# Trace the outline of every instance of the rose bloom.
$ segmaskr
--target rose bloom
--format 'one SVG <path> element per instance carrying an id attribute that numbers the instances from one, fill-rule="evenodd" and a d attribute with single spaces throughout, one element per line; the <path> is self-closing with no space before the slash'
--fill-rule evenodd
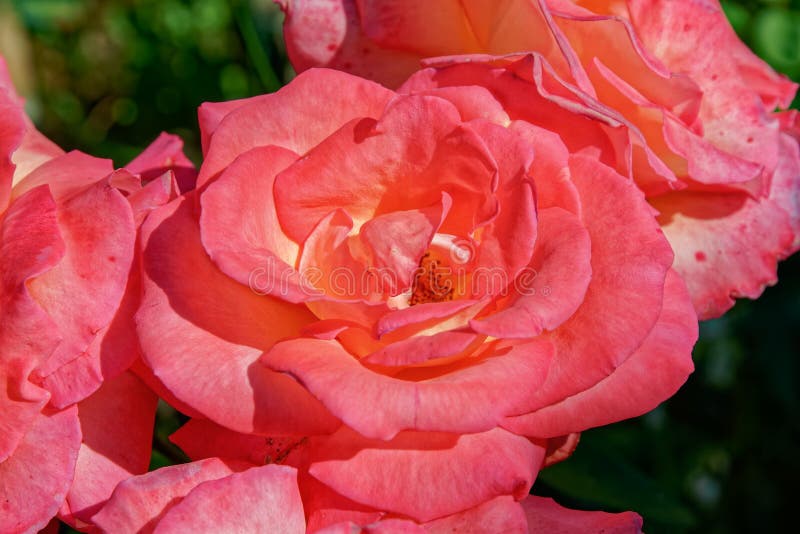
<path id="1" fill-rule="evenodd" d="M 682 280 L 671 270 L 672 252 L 640 190 L 590 153 L 572 153 L 559 135 L 528 122 L 510 120 L 486 88 L 458 87 L 407 96 L 338 71 L 310 70 L 274 94 L 200 107 L 200 120 L 205 157 L 195 190 L 150 213 L 142 228 L 142 301 L 136 320 L 144 361 L 153 373 L 147 380 L 164 398 L 189 416 L 243 436 L 282 444 L 281 450 L 248 461 L 295 466 L 307 518 L 319 529 L 350 519 L 364 509 L 421 524 L 470 510 L 497 499 L 524 515 L 519 507 L 543 464 L 567 456 L 581 430 L 645 413 L 675 392 L 692 370 L 690 353 L 697 334 L 696 317 Z M 540 97 L 543 113 L 594 124 Z M 209 430 L 188 435 L 181 447 L 212 439 Z M 602 131 L 586 129 L 586 142 L 605 146 Z M 310 512 L 327 506 L 348 511 L 312 517 Z M 228 455 L 213 451 L 194 459 Z M 552 76 L 547 83 L 567 90 Z"/>
<path id="2" fill-rule="evenodd" d="M 0 392 L 0 533 L 37 532 L 57 513 L 75 526 L 94 506 L 108 498 L 118 481 L 147 470 L 156 397 L 140 380 L 126 370 L 139 355 L 132 315 L 138 306 L 138 268 L 131 274 L 137 225 L 153 206 L 167 202 L 179 192 L 171 168 L 180 168 L 184 182 L 189 180 L 187 161 L 181 156 L 179 139 L 164 135 L 126 169 L 114 172 L 111 162 L 76 152 L 65 153 L 34 128 L 11 84 L 4 61 L 0 57 Z M 161 176 L 143 186 L 144 174 Z"/>
<path id="3" fill-rule="evenodd" d="M 424 2 L 419 0 L 295 0 L 279 2 L 286 12 L 285 33 L 288 55 L 299 72 L 313 66 L 334 67 L 396 87 L 420 67 L 420 61 L 437 56 L 468 54 L 448 63 L 489 64 L 494 60 L 474 54 L 498 56 L 535 52 L 547 60 L 556 75 L 570 83 L 569 89 L 556 96 L 585 109 L 584 116 L 606 122 L 613 146 L 600 159 L 634 180 L 657 211 L 659 221 L 675 253 L 675 270 L 684 278 L 701 320 L 720 316 L 739 297 L 757 298 L 765 286 L 776 282 L 776 263 L 800 248 L 800 158 L 798 154 L 798 122 L 796 112 L 772 113 L 776 107 L 788 108 L 797 86 L 774 72 L 738 39 L 716 0 L 624 0 L 610 1 L 529 0 Z M 430 85 L 490 85 L 483 71 L 463 69 L 459 75 L 431 76 Z M 512 120 L 539 113 L 532 104 L 510 103 L 498 96 Z M 572 134 L 571 151 L 586 147 L 579 131 Z M 521 76 L 532 82 L 528 92 L 535 95 L 531 73 Z"/>

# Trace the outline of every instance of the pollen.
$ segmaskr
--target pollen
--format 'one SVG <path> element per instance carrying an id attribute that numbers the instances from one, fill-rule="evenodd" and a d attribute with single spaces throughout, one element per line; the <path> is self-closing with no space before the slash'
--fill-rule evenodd
<path id="1" fill-rule="evenodd" d="M 412 291 L 408 304 L 412 306 L 418 304 L 449 301 L 453 299 L 454 293 L 453 283 L 450 274 L 449 269 L 443 265 L 441 261 L 434 258 L 430 253 L 426 253 L 420 260 L 419 267 L 416 271 L 412 287 Z"/>

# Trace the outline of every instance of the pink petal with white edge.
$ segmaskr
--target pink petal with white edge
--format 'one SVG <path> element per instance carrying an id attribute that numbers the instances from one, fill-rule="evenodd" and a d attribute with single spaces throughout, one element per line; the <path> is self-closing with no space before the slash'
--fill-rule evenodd
<path id="1" fill-rule="evenodd" d="M 310 444 L 312 463 L 309 468 L 311 475 L 346 497 L 377 509 L 400 513 L 419 521 L 428 521 L 466 510 L 502 495 L 510 495 L 518 499 L 528 493 L 544 456 L 544 449 L 519 436 L 497 429 L 478 434 L 461 435 L 438 433 L 404 432 L 388 442 L 369 440 L 344 427 L 329 438 L 312 439 Z"/>
<path id="2" fill-rule="evenodd" d="M 197 182 L 198 189 L 212 180 L 239 155 L 255 147 L 273 145 L 285 148 L 302 155 L 349 121 L 364 117 L 378 117 L 394 93 L 375 83 L 332 70 L 315 70 L 298 75 L 291 83 L 275 93 L 248 99 L 222 119 L 214 131 Z"/>
<path id="3" fill-rule="evenodd" d="M 800 146 L 797 141 L 788 135 L 781 135 L 781 145 L 780 158 L 770 183 L 769 199 L 779 206 L 788 215 L 794 238 L 790 247 L 783 255 L 787 256 L 800 248 Z"/>
<path id="4" fill-rule="evenodd" d="M 621 534 L 641 534 L 643 522 L 641 516 L 633 512 L 626 512 L 614 514 L 600 511 L 586 511 L 567 509 L 557 504 L 553 499 L 530 495 L 522 500 L 521 503 L 527 517 L 529 532 L 534 533 L 563 534 L 584 534 L 588 533 Z"/>
<path id="5" fill-rule="evenodd" d="M 63 502 L 72 481 L 81 438 L 77 409 L 73 406 L 59 412 L 50 412 L 37 417 L 11 456 L 0 464 L 0 515 L 3 519 L 0 529 L 3 533 L 33 533 L 44 527 L 56 513 Z"/>
<path id="6" fill-rule="evenodd" d="M 309 393 L 288 376 L 270 371 L 258 363 L 258 357 L 279 339 L 294 335 L 315 319 L 305 308 L 257 294 L 226 276 L 216 268 L 201 246 L 198 225 L 192 214 L 192 195 L 179 199 L 151 213 L 142 229 L 143 257 L 143 299 L 136 320 L 145 362 L 153 369 L 155 375 L 178 399 L 209 418 L 239 432 L 266 434 L 308 434 L 335 430 L 339 424 Z"/>
<path id="7" fill-rule="evenodd" d="M 256 532 L 290 534 L 304 534 L 305 528 L 303 506 L 297 484 L 297 473 L 295 469 L 284 466 L 268 465 L 253 468 L 218 479 L 201 483 L 187 494 L 181 502 L 170 508 L 158 523 L 154 533 L 216 532 L 223 533 Z"/>
<path id="8" fill-rule="evenodd" d="M 176 505 L 199 484 L 207 481 L 220 479 L 249 468 L 250 464 L 234 461 L 225 461 L 215 458 L 195 462 L 165 467 L 145 474 L 129 478 L 117 485 L 110 498 L 100 511 L 92 517 L 92 522 L 104 532 L 153 532 L 158 522 L 170 508 Z"/>
<path id="9" fill-rule="evenodd" d="M 78 404 L 80 423 L 83 437 L 75 470 L 75 477 L 60 515 L 61 519 L 75 526 L 83 528 L 91 523 L 91 517 L 103 506 L 119 483 L 133 476 L 145 473 L 149 465 L 157 397 L 132 372 L 127 372 L 111 380 L 106 381 L 98 391 Z"/>
<path id="10" fill-rule="evenodd" d="M 509 418 L 502 427 L 527 436 L 549 438 L 604 425 L 646 413 L 674 394 L 693 370 L 691 352 L 698 335 L 697 322 L 685 284 L 672 269 L 666 279 L 664 304 L 657 324 L 640 348 L 611 374 L 589 389 L 527 415 Z"/>
<path id="11" fill-rule="evenodd" d="M 457 362 L 446 372 L 439 372 L 432 378 L 415 381 L 389 377 L 366 368 L 342 348 L 338 342 L 312 339 L 299 339 L 279 343 L 262 357 L 261 363 L 269 368 L 293 377 L 345 423 L 365 436 L 378 439 L 390 439 L 403 430 L 417 430 L 451 432 L 481 432 L 495 427 L 502 418 L 528 406 L 531 393 L 545 379 L 553 349 L 548 341 L 540 340 L 516 346 L 501 354 L 488 356 L 476 361 Z"/>
<path id="12" fill-rule="evenodd" d="M 679 192 L 675 194 L 651 199 L 651 203 L 660 213 L 658 219 L 675 253 L 674 269 L 685 279 L 700 320 L 717 317 L 733 306 L 735 297 L 758 298 L 766 285 L 771 285 L 777 281 L 777 260 L 784 257 L 791 248 L 794 238 L 789 216 L 774 203 L 766 199 L 758 201 L 744 193 Z"/>

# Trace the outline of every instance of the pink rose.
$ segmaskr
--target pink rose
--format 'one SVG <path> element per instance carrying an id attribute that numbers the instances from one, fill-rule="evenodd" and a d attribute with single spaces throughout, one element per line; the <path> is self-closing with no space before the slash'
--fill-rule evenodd
<path id="1" fill-rule="evenodd" d="M 734 297 L 757 298 L 765 286 L 776 282 L 776 263 L 800 248 L 800 157 L 798 153 L 796 114 L 772 113 L 776 107 L 789 106 L 797 86 L 774 72 L 738 39 L 715 0 L 639 0 L 581 3 L 559 0 L 483 2 L 370 0 L 302 0 L 280 2 L 287 14 L 285 35 L 290 58 L 299 72 L 314 66 L 334 67 L 398 87 L 426 58 L 459 54 L 539 54 L 553 67 L 553 74 L 571 83 L 571 88 L 553 96 L 584 108 L 583 116 L 603 121 L 613 143 L 603 160 L 635 180 L 659 215 L 659 221 L 675 253 L 675 269 L 685 280 L 700 319 L 717 317 L 732 306 Z M 464 70 L 456 82 L 452 75 L 446 84 L 486 84 Z M 488 59 L 465 56 L 448 62 L 489 63 Z M 518 109 L 510 118 L 535 115 L 538 111 Z M 570 148 L 583 146 L 579 130 L 573 136 Z M 567 132 L 560 127 L 553 130 L 564 138 Z M 432 79 L 431 86 L 442 86 L 441 79 Z"/>
<path id="2" fill-rule="evenodd" d="M 524 121 L 511 121 L 487 89 L 463 87 L 439 90 L 433 95 L 403 95 L 340 72 L 313 69 L 276 93 L 240 101 L 205 105 L 199 110 L 205 155 L 196 190 L 152 212 L 142 227 L 143 298 L 136 321 L 145 362 L 153 372 L 145 380 L 180 411 L 252 438 L 304 442 L 300 485 L 322 486 L 332 502 L 426 522 L 462 512 L 498 498 L 523 499 L 547 455 L 548 440 L 646 412 L 675 392 L 692 369 L 690 354 L 697 332 L 696 318 L 684 285 L 671 269 L 672 253 L 640 190 L 592 155 L 572 153 L 559 136 Z M 585 119 L 542 98 L 542 110 L 576 122 Z M 601 131 L 586 130 L 586 143 L 606 143 Z M 276 452 L 268 463 L 283 463 Z"/>
<path id="3" fill-rule="evenodd" d="M 178 194 L 172 168 L 181 167 L 187 187 L 191 180 L 177 137 L 164 136 L 127 170 L 114 171 L 111 162 L 76 152 L 65 153 L 34 128 L 11 84 L 4 63 L 0 57 L 0 391 L 0 524 L 0 532 L 36 532 L 56 514 L 77 527 L 91 508 L 107 498 L 119 480 L 147 470 L 156 397 L 135 377 L 125 371 L 139 354 L 132 314 L 138 306 L 138 268 L 131 275 L 137 226 L 151 207 L 165 203 Z M 163 176 L 143 185 L 141 175 L 158 169 Z"/>

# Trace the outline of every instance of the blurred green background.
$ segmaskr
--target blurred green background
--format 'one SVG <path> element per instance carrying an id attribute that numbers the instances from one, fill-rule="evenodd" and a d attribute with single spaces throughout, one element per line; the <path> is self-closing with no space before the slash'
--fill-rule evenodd
<path id="1" fill-rule="evenodd" d="M 708 533 L 793 531 L 794 494 L 800 472 L 800 362 L 800 255 L 781 265 L 779 286 L 767 289 L 760 300 L 739 302 L 726 317 L 703 324 L 695 355 L 697 371 L 675 397 L 645 417 L 585 433 L 572 459 L 543 471 L 533 492 L 556 497 L 563 504 L 587 509 L 636 510 L 644 516 L 647 533 L 703 532 Z M 27 99 L 28 111 L 45 134 L 67 149 L 77 148 L 125 164 L 163 130 L 178 134 L 186 141 L 189 157 L 200 162 L 196 109 L 201 102 L 239 98 L 275 90 L 292 78 L 280 36 L 281 15 L 270 0 L 140 0 L 0 0 L 0 51 L 9 58 L 15 81 Z M 747 43 L 775 68 L 800 81 L 800 0 L 748 0 L 722 2 L 735 28 Z M 180 423 L 174 412 L 162 408 L 159 413 L 153 468 L 181 458 L 165 438 Z"/>

